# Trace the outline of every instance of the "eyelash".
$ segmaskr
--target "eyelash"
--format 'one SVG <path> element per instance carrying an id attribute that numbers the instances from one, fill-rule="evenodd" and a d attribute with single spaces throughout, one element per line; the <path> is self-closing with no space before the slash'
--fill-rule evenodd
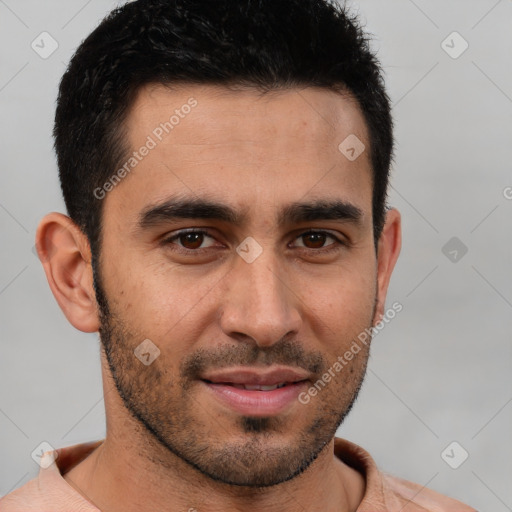
<path id="1" fill-rule="evenodd" d="M 335 242 L 330 244 L 325 248 L 313 249 L 309 249 L 306 247 L 300 247 L 300 249 L 305 250 L 313 251 L 318 254 L 328 254 L 335 251 L 339 251 L 342 246 L 348 247 L 349 243 L 341 240 L 330 232 L 319 230 L 307 230 L 296 237 L 294 240 L 309 235 L 314 234 L 318 235 L 319 234 L 332 238 Z M 170 237 L 166 238 L 161 242 L 164 247 L 171 244 L 176 240 L 185 235 L 193 233 L 194 234 L 201 234 L 211 238 L 215 238 L 207 231 L 202 229 L 189 229 L 180 231 Z M 200 254 L 204 251 L 210 248 L 188 249 L 178 246 L 178 251 L 187 254 Z"/>

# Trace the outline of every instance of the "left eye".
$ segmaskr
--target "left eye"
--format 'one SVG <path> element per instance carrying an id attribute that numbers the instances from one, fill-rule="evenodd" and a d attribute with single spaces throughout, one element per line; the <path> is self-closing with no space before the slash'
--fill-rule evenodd
<path id="1" fill-rule="evenodd" d="M 320 249 L 326 247 L 325 244 L 328 239 L 334 240 L 334 244 L 332 243 L 327 245 L 329 246 L 341 243 L 337 238 L 330 234 L 325 232 L 319 231 L 310 231 L 300 235 L 296 240 L 301 240 L 303 245 L 297 245 L 300 247 L 304 247 L 310 249 Z M 308 245 L 306 245 L 306 241 Z"/>
<path id="2" fill-rule="evenodd" d="M 192 231 L 190 232 L 182 232 L 177 234 L 166 240 L 166 243 L 175 243 L 176 239 L 181 243 L 177 244 L 185 249 L 194 250 L 211 246 L 214 243 L 209 243 L 209 245 L 201 247 L 206 238 L 207 238 L 213 241 L 213 237 L 209 236 L 206 232 L 202 231 Z"/>

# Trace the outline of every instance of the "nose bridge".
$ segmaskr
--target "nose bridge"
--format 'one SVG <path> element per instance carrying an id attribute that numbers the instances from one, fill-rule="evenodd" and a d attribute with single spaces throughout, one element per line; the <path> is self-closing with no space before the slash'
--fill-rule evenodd
<path id="1" fill-rule="evenodd" d="M 270 249 L 266 249 L 255 260 L 250 263 L 241 258 L 236 261 L 232 270 L 231 281 L 223 301 L 222 326 L 227 334 L 240 333 L 250 337 L 260 345 L 269 345 L 275 343 L 289 333 L 298 330 L 300 322 L 300 316 L 293 299 L 293 295 L 286 284 L 286 276 L 283 272 L 277 257 Z"/>
<path id="2" fill-rule="evenodd" d="M 275 306 L 279 309 L 284 309 L 287 307 L 282 303 L 285 302 L 287 293 L 283 282 L 284 278 L 278 268 L 276 258 L 270 254 L 270 250 L 267 250 L 267 254 L 261 257 L 260 261 L 257 260 L 250 264 L 244 264 L 243 272 L 247 273 L 252 296 L 255 302 L 255 306 L 273 309 L 276 313 Z"/>

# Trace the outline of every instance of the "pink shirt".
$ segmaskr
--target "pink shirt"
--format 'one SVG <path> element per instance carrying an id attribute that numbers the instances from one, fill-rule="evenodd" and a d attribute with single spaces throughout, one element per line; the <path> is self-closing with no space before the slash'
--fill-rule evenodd
<path id="1" fill-rule="evenodd" d="M 478 511 L 459 502 L 416 484 L 380 472 L 368 452 L 353 443 L 339 438 L 335 438 L 335 455 L 365 476 L 366 488 L 363 500 L 356 512 L 476 512 Z M 45 457 L 56 457 L 55 461 L 45 469 L 41 468 L 38 476 L 21 487 L 0 499 L 0 512 L 100 512 L 98 508 L 88 501 L 64 480 L 62 476 L 89 455 L 103 440 L 57 449 L 55 452 L 46 452 Z"/>

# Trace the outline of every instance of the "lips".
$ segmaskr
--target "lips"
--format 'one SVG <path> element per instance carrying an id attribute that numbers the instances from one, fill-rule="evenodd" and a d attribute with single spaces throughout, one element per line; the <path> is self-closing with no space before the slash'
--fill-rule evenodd
<path id="1" fill-rule="evenodd" d="M 289 383 L 281 383 L 274 385 L 253 385 L 243 384 L 227 383 L 223 383 L 226 385 L 231 385 L 236 388 L 254 391 L 273 391 L 273 390 L 281 388 L 287 385 Z"/>
<path id="2" fill-rule="evenodd" d="M 201 379 L 209 383 L 231 385 L 245 389 L 267 391 L 282 387 L 287 384 L 291 384 L 306 380 L 310 377 L 309 373 L 302 369 L 287 367 L 274 367 L 264 370 L 257 368 L 246 368 L 236 368 L 208 373 L 202 376 Z"/>
<path id="3" fill-rule="evenodd" d="M 239 414 L 256 417 L 268 417 L 283 414 L 293 406 L 297 407 L 298 402 L 297 397 L 302 390 L 307 387 L 307 382 L 310 378 L 309 374 L 303 370 L 289 367 L 274 367 L 265 369 L 244 367 L 208 373 L 202 376 L 201 381 L 205 384 L 205 389 L 211 396 L 216 398 L 220 404 Z"/>

